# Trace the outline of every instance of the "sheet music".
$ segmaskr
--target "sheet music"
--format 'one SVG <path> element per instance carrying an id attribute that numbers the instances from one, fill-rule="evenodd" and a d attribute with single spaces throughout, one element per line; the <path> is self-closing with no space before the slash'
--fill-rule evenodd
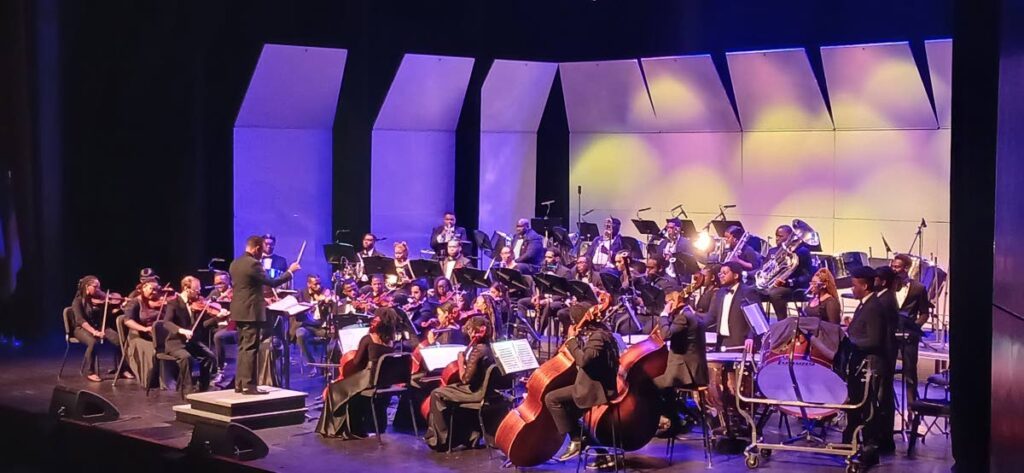
<path id="1" fill-rule="evenodd" d="M 428 371 L 440 370 L 445 368 L 449 364 L 457 359 L 459 353 L 466 351 L 467 345 L 451 344 L 437 345 L 420 348 L 420 353 L 423 357 L 424 363 Z"/>
<path id="2" fill-rule="evenodd" d="M 765 314 L 761 305 L 756 303 L 743 306 L 742 307 L 745 317 L 748 323 L 757 335 L 762 335 L 768 332 L 768 323 Z"/>
<path id="3" fill-rule="evenodd" d="M 289 315 L 295 315 L 309 309 L 314 305 L 307 303 L 301 303 L 293 296 L 290 295 L 268 306 L 266 310 L 273 310 L 287 313 Z"/>
<path id="4" fill-rule="evenodd" d="M 535 369 L 539 367 L 536 357 L 527 340 L 523 339 L 495 342 L 491 344 L 496 360 L 504 374 L 513 373 Z"/>
<path id="5" fill-rule="evenodd" d="M 369 326 L 351 326 L 339 330 L 338 333 L 339 344 L 341 349 L 341 353 L 345 353 L 349 351 L 356 350 L 362 337 L 369 333 Z"/>

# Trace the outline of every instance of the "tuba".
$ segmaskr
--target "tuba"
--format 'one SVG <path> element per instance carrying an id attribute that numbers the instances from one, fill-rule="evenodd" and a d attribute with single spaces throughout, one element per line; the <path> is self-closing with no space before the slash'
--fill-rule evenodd
<path id="1" fill-rule="evenodd" d="M 782 242 L 779 248 L 771 258 L 765 262 L 755 274 L 755 286 L 760 290 L 765 290 L 771 288 L 777 280 L 785 279 L 795 271 L 799 264 L 799 258 L 796 252 L 801 243 L 810 246 L 815 246 L 819 244 L 819 235 L 804 221 L 795 218 L 792 223 L 793 232 L 786 241 Z"/>

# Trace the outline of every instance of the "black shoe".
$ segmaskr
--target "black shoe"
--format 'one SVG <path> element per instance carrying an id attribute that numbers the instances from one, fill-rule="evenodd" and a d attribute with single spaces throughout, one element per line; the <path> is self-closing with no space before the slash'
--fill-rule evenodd
<path id="1" fill-rule="evenodd" d="M 581 453 L 582 449 L 582 442 L 579 440 L 572 440 L 564 453 L 556 459 L 560 462 L 564 462 L 572 459 L 576 457 Z"/>
<path id="2" fill-rule="evenodd" d="M 598 457 L 595 461 L 587 464 L 586 467 L 588 469 L 600 470 L 605 469 L 611 469 L 615 468 L 616 464 L 616 457 L 613 455 L 603 455 Z"/>
<path id="3" fill-rule="evenodd" d="M 244 395 L 265 395 L 269 393 L 269 391 L 259 390 L 261 389 L 255 388 L 250 388 L 240 391 Z"/>

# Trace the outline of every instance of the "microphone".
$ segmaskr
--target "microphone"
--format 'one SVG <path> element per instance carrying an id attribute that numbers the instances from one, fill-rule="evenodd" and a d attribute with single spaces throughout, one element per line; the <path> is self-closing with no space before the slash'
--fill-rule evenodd
<path id="1" fill-rule="evenodd" d="M 927 228 L 927 224 L 924 218 L 922 218 L 921 221 L 920 226 L 923 228 Z"/>
<path id="2" fill-rule="evenodd" d="M 729 204 L 727 205 L 723 205 L 722 208 L 727 209 L 734 208 L 737 206 L 734 204 Z"/>
<path id="3" fill-rule="evenodd" d="M 582 186 L 580 185 L 577 186 L 577 191 L 578 195 L 582 193 Z"/>
<path id="4" fill-rule="evenodd" d="M 586 216 L 594 212 L 595 210 L 596 209 L 591 209 L 581 214 L 584 216 Z"/>
<path id="5" fill-rule="evenodd" d="M 641 212 L 647 211 L 651 210 L 651 207 L 645 207 L 647 208 L 642 208 L 637 211 L 638 213 Z"/>
<path id="6" fill-rule="evenodd" d="M 541 205 L 550 205 L 554 203 L 556 201 L 554 200 L 549 200 L 544 202 L 541 202 L 540 206 Z"/>
<path id="7" fill-rule="evenodd" d="M 376 242 L 380 242 L 385 241 L 389 238 L 386 237 L 381 237 L 376 239 Z"/>
<path id="8" fill-rule="evenodd" d="M 892 250 L 886 239 L 882 233 L 881 236 L 885 249 L 887 253 L 892 253 Z"/>

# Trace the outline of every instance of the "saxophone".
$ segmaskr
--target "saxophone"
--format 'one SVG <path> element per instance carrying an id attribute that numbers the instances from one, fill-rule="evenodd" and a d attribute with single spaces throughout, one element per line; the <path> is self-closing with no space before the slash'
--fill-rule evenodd
<path id="1" fill-rule="evenodd" d="M 799 264 L 799 257 L 796 252 L 800 245 L 804 243 L 810 246 L 817 246 L 820 242 L 818 234 L 807 224 L 803 220 L 795 219 L 792 223 L 793 230 L 788 239 L 782 242 L 775 254 L 755 273 L 755 286 L 760 290 L 766 290 L 774 286 L 775 281 L 787 279 L 797 268 Z"/>

